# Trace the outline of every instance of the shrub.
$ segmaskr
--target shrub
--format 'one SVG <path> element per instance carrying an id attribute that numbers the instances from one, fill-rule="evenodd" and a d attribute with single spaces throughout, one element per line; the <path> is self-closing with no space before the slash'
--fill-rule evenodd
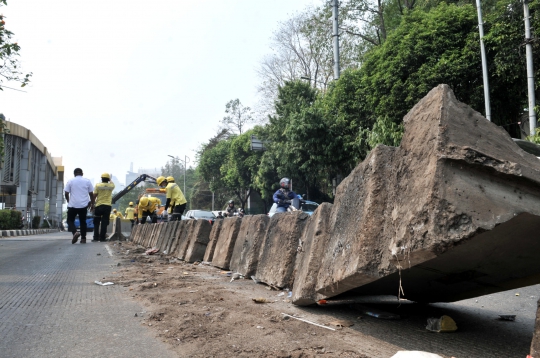
<path id="1" fill-rule="evenodd" d="M 39 228 L 39 224 L 41 220 L 41 217 L 39 216 L 34 216 L 32 219 L 32 229 L 37 229 Z"/>
<path id="2" fill-rule="evenodd" d="M 19 211 L 7 209 L 2 209 L 0 212 L 0 229 L 5 230 L 12 230 L 20 228 L 21 222 L 22 213 Z"/>

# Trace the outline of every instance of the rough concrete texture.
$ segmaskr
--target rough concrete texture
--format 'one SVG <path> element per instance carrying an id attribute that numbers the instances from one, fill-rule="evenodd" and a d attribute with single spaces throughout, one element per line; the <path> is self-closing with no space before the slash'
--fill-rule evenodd
<path id="1" fill-rule="evenodd" d="M 176 231 L 180 223 L 179 221 L 176 221 L 167 223 L 168 225 L 167 230 L 165 234 L 165 236 L 159 248 L 161 252 L 168 254 L 170 249 L 171 242 L 175 239 L 176 235 Z"/>
<path id="2" fill-rule="evenodd" d="M 536 239 L 540 228 L 540 162 L 536 157 L 521 150 L 503 129 L 488 121 L 477 112 L 457 100 L 448 85 L 440 85 L 431 91 L 404 118 L 405 132 L 399 148 L 377 146 L 339 186 L 330 218 L 330 237 L 323 256 L 317 280 L 317 292 L 330 297 L 351 290 L 356 294 L 396 294 L 401 283 L 406 298 L 417 301 L 448 302 L 528 285 L 540 283 L 540 240 Z"/>
<path id="3" fill-rule="evenodd" d="M 237 217 L 222 219 L 223 223 L 215 248 L 214 254 L 212 260 L 212 265 L 226 270 L 229 269 L 230 261 L 242 220 Z"/>
<path id="4" fill-rule="evenodd" d="M 185 219 L 186 223 L 182 232 L 178 237 L 178 243 L 176 251 L 172 254 L 179 259 L 184 260 L 185 256 L 189 243 L 191 237 L 194 230 L 195 225 L 197 221 L 192 219 L 190 220 L 186 220 Z"/>
<path id="5" fill-rule="evenodd" d="M 298 305 L 310 305 L 316 303 L 319 299 L 326 298 L 315 292 L 317 276 L 323 255 L 328 243 L 330 230 L 329 223 L 329 219 L 333 205 L 329 203 L 322 203 L 310 217 L 307 222 L 305 228 L 298 246 L 298 252 L 296 256 L 295 269 L 295 278 L 292 294 L 292 303 Z"/>
<path id="6" fill-rule="evenodd" d="M 538 300 L 537 307 L 536 321 L 535 326 L 532 343 L 531 346 L 530 355 L 533 357 L 540 357 L 540 300 Z"/>
<path id="7" fill-rule="evenodd" d="M 269 285 L 281 288 L 292 288 L 294 277 L 295 260 L 302 234 L 309 217 L 306 213 L 298 211 L 291 213 L 282 213 L 276 214 L 271 218 L 261 250 L 256 274 L 256 278 Z"/>
<path id="8" fill-rule="evenodd" d="M 181 238 L 186 227 L 186 225 L 188 221 L 186 220 L 181 220 L 177 226 L 175 234 L 171 240 L 168 246 L 167 252 L 171 255 L 175 255 L 176 251 L 178 247 L 180 238 Z"/>
<path id="9" fill-rule="evenodd" d="M 130 234 L 129 240 L 134 243 L 136 243 L 136 240 L 138 232 L 139 226 L 137 225 L 136 224 L 133 228 L 133 229 Z"/>
<path id="10" fill-rule="evenodd" d="M 210 236 L 210 233 L 212 229 L 212 225 L 209 221 L 205 220 L 197 220 L 195 224 L 192 232 L 189 238 L 189 242 L 186 253 L 184 259 L 188 262 L 192 263 L 197 261 L 201 261 L 203 260 Z"/>
<path id="11" fill-rule="evenodd" d="M 260 249 L 264 240 L 270 218 L 266 215 L 252 215 L 242 218 L 241 225 L 233 251 L 230 262 L 230 270 L 237 272 L 247 277 L 255 274 L 257 269 L 260 252 Z"/>
<path id="12" fill-rule="evenodd" d="M 215 250 L 216 245 L 223 226 L 223 220 L 216 220 L 212 226 L 212 229 L 210 233 L 209 244 L 208 242 L 207 246 L 204 257 L 203 256 L 203 261 L 207 262 L 211 262 L 213 258 Z"/>

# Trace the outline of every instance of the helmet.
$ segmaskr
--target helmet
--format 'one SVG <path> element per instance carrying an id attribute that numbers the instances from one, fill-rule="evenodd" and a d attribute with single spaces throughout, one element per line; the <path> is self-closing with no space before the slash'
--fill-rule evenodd
<path id="1" fill-rule="evenodd" d="M 229 200 L 228 203 L 229 204 L 233 204 L 234 206 L 234 201 L 233 200 Z"/>
<path id="2" fill-rule="evenodd" d="M 116 213 L 117 211 L 117 209 L 112 209 L 114 210 L 112 211 Z"/>
<path id="3" fill-rule="evenodd" d="M 133 202 L 129 202 L 129 205 L 132 206 L 133 206 Z"/>
<path id="4" fill-rule="evenodd" d="M 110 176 L 110 174 L 108 173 L 103 173 L 101 176 L 101 178 L 104 178 L 111 179 Z"/>
<path id="5" fill-rule="evenodd" d="M 288 190 L 290 183 L 290 179 L 285 177 L 281 179 L 280 183 L 280 187 L 283 188 L 287 188 Z"/>
<path id="6" fill-rule="evenodd" d="M 140 199 L 140 205 L 144 207 L 148 205 L 149 201 L 148 197 L 144 197 Z"/>
<path id="7" fill-rule="evenodd" d="M 175 181 L 174 177 L 170 176 L 169 176 L 166 178 L 167 182 L 175 182 Z"/>
<path id="8" fill-rule="evenodd" d="M 160 184 L 164 183 L 162 182 L 166 180 L 164 176 L 159 176 L 156 180 L 156 181 L 159 187 L 160 186 L 162 185 Z"/>

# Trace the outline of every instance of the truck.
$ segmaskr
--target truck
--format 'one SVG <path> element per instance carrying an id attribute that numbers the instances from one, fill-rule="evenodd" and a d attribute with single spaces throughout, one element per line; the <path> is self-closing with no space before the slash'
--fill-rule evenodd
<path id="1" fill-rule="evenodd" d="M 142 174 L 122 190 L 113 196 L 112 201 L 113 205 L 121 198 L 139 184 L 143 182 L 157 184 L 156 178 L 147 174 Z M 156 197 L 160 199 L 162 205 L 157 211 L 158 216 L 162 215 L 164 210 L 164 206 L 166 202 L 166 189 L 156 188 L 146 188 L 145 191 L 138 196 L 137 203 L 143 196 L 150 197 Z M 135 210 L 135 214 L 138 214 L 138 206 L 136 203 L 134 206 Z"/>

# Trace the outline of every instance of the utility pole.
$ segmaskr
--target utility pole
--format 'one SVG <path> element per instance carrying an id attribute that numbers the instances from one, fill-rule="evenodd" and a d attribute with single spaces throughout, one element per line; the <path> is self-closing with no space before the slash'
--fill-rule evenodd
<path id="1" fill-rule="evenodd" d="M 482 63 L 483 81 L 484 92 L 485 104 L 485 111 L 486 117 L 490 122 L 491 120 L 490 98 L 489 91 L 489 82 L 488 77 L 487 62 L 484 43 L 483 39 L 484 35 L 482 13 L 481 4 L 480 0 L 476 0 L 477 11 L 478 15 L 478 24 L 480 39 L 481 59 Z"/>
<path id="2" fill-rule="evenodd" d="M 533 64 L 531 39 L 530 18 L 528 0 L 523 0 L 524 15 L 525 31 L 526 55 L 527 68 L 528 90 L 529 118 L 530 133 L 528 134 L 531 136 L 535 135 L 537 123 L 536 122 L 536 116 L 534 108 L 535 106 L 534 77 Z"/>
<path id="3" fill-rule="evenodd" d="M 339 39 L 338 16 L 338 0 L 333 0 L 332 14 L 333 18 L 333 34 L 334 56 L 334 80 L 339 79 L 340 75 L 340 67 L 339 44 Z"/>

